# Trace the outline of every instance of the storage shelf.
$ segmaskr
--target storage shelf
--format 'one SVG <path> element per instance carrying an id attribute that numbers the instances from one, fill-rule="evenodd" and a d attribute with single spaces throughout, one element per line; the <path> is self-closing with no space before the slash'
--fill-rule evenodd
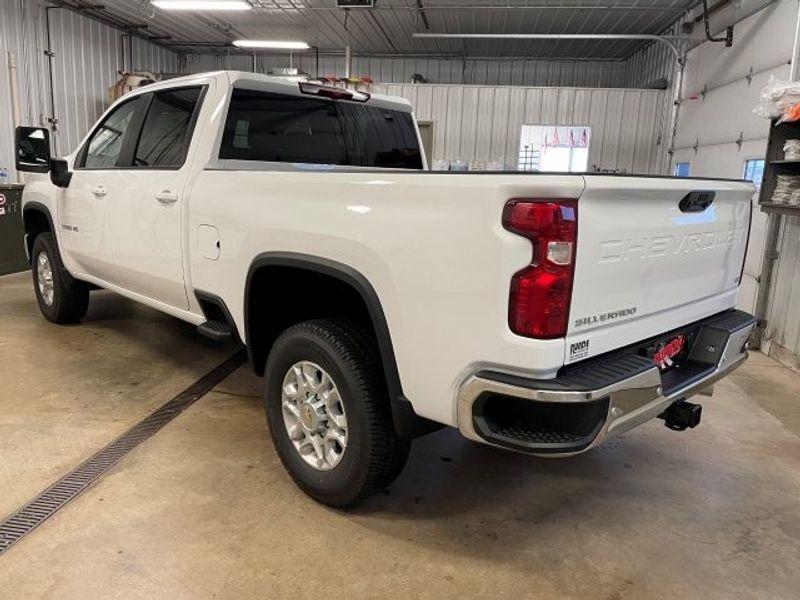
<path id="1" fill-rule="evenodd" d="M 769 203 L 761 203 L 760 205 L 762 212 L 792 215 L 800 215 L 800 205 L 793 205 Z"/>
<path id="2" fill-rule="evenodd" d="M 800 161 L 786 160 L 785 148 L 788 140 L 800 140 L 800 123 L 795 122 L 778 124 L 776 118 L 770 127 L 763 178 L 759 195 L 761 210 L 777 218 L 781 215 L 800 215 L 800 207 L 786 204 L 776 204 L 772 202 L 777 185 L 778 178 L 782 175 L 795 176 L 800 176 Z"/>

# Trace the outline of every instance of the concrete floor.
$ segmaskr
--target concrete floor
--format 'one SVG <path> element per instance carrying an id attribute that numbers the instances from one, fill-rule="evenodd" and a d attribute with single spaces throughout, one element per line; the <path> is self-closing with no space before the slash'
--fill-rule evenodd
<path id="1" fill-rule="evenodd" d="M 658 420 L 578 458 L 566 460 L 535 459 L 471 444 L 447 429 L 417 441 L 405 472 L 391 489 L 348 514 L 321 507 L 298 491 L 283 471 L 268 439 L 260 399 L 260 381 L 243 367 L 119 463 L 110 473 L 0 557 L 0 598 L 232 598 L 259 597 L 408 598 L 479 597 L 645 599 L 654 598 L 797 599 L 800 590 L 800 376 L 759 354 L 718 388 L 714 399 L 704 399 L 704 423 L 696 430 L 681 434 L 668 431 Z M 0 519 L 220 362 L 233 351 L 204 341 L 190 326 L 106 292 L 94 292 L 89 314 L 81 326 L 58 327 L 44 322 L 36 309 L 28 273 L 0 278 Z"/>

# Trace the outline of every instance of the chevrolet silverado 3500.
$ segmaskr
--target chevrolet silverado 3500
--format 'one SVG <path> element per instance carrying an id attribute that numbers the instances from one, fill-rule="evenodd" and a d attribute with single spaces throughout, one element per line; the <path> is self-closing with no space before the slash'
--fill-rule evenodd
<path id="1" fill-rule="evenodd" d="M 74 322 L 86 315 L 91 289 L 106 288 L 197 325 L 201 334 L 245 343 L 254 371 L 264 376 L 264 403 L 272 441 L 288 473 L 307 494 L 328 505 L 345 508 L 393 481 L 404 467 L 412 438 L 440 426 L 454 426 L 470 440 L 536 455 L 569 456 L 584 452 L 608 438 L 660 415 L 673 430 L 697 425 L 701 406 L 686 401 L 743 363 L 754 318 L 735 309 L 750 227 L 752 185 L 736 181 L 580 174 L 429 173 L 410 104 L 401 99 L 238 72 L 213 72 L 157 83 L 129 93 L 108 109 L 74 152 L 63 159 L 51 158 L 47 129 L 20 128 L 17 133 L 17 168 L 32 173 L 24 190 L 24 222 L 36 296 L 43 316 L 54 323 Z"/>

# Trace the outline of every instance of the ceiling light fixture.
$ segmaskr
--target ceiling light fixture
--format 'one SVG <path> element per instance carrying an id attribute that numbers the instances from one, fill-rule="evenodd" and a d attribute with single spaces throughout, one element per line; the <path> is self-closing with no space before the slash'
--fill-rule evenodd
<path id="1" fill-rule="evenodd" d="M 253 49 L 269 49 L 292 50 L 306 50 L 310 47 L 306 42 L 292 41 L 258 40 L 235 40 L 233 43 L 235 47 Z"/>
<path id="2" fill-rule="evenodd" d="M 252 5 L 248 2 L 244 0 L 152 0 L 151 3 L 154 7 L 165 10 L 196 10 L 200 11 L 207 10 L 223 11 L 224 10 L 239 11 L 252 9 Z"/>

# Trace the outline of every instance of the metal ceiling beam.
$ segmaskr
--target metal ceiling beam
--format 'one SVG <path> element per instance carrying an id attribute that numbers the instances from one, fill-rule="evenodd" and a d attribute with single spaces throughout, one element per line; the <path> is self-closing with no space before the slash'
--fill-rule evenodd
<path id="1" fill-rule="evenodd" d="M 614 11 L 637 12 L 650 12 L 682 14 L 686 13 L 686 8 L 676 7 L 629 5 L 536 5 L 531 4 L 519 5 L 511 5 L 507 4 L 495 5 L 484 4 L 478 5 L 455 4 L 449 5 L 426 5 L 421 8 L 417 6 L 388 4 L 382 2 L 373 7 L 361 9 L 349 9 L 351 10 L 377 12 L 393 11 L 423 12 L 483 10 L 540 11 L 548 10 L 553 11 L 565 10 L 584 11 Z M 284 6 L 279 5 L 275 2 L 269 3 L 252 2 L 255 8 L 271 9 L 279 7 L 286 11 L 319 12 L 329 12 L 344 10 L 335 6 L 318 6 L 314 7 Z"/>
<path id="2" fill-rule="evenodd" d="M 489 39 L 514 40 L 644 40 L 662 43 L 669 47 L 678 61 L 682 58 L 682 50 L 677 43 L 688 38 L 677 36 L 663 36 L 652 34 L 523 34 L 456 34 L 434 33 L 413 33 L 413 38 L 426 39 L 460 39 L 485 40 Z"/>
<path id="3" fill-rule="evenodd" d="M 608 62 L 625 63 L 627 59 L 619 57 L 582 57 L 566 56 L 506 55 L 493 55 L 465 56 L 460 53 L 433 53 L 429 52 L 411 53 L 395 53 L 365 52 L 352 54 L 353 58 L 404 58 L 427 59 L 454 59 L 472 61 L 525 60 L 537 60 L 563 62 Z M 214 50 L 218 52 L 199 52 L 203 54 L 212 54 L 221 56 L 232 55 L 251 56 L 252 50 L 244 50 L 224 42 L 173 42 L 168 45 L 172 48 L 191 47 L 207 50 Z M 328 57 L 340 57 L 345 55 L 344 51 L 329 50 L 331 51 L 319 51 L 317 55 Z M 287 55 L 285 51 L 280 52 L 259 51 L 259 54 Z M 314 50 L 313 46 L 309 51 L 303 51 L 308 52 Z M 196 54 L 189 51 L 185 53 Z"/>

